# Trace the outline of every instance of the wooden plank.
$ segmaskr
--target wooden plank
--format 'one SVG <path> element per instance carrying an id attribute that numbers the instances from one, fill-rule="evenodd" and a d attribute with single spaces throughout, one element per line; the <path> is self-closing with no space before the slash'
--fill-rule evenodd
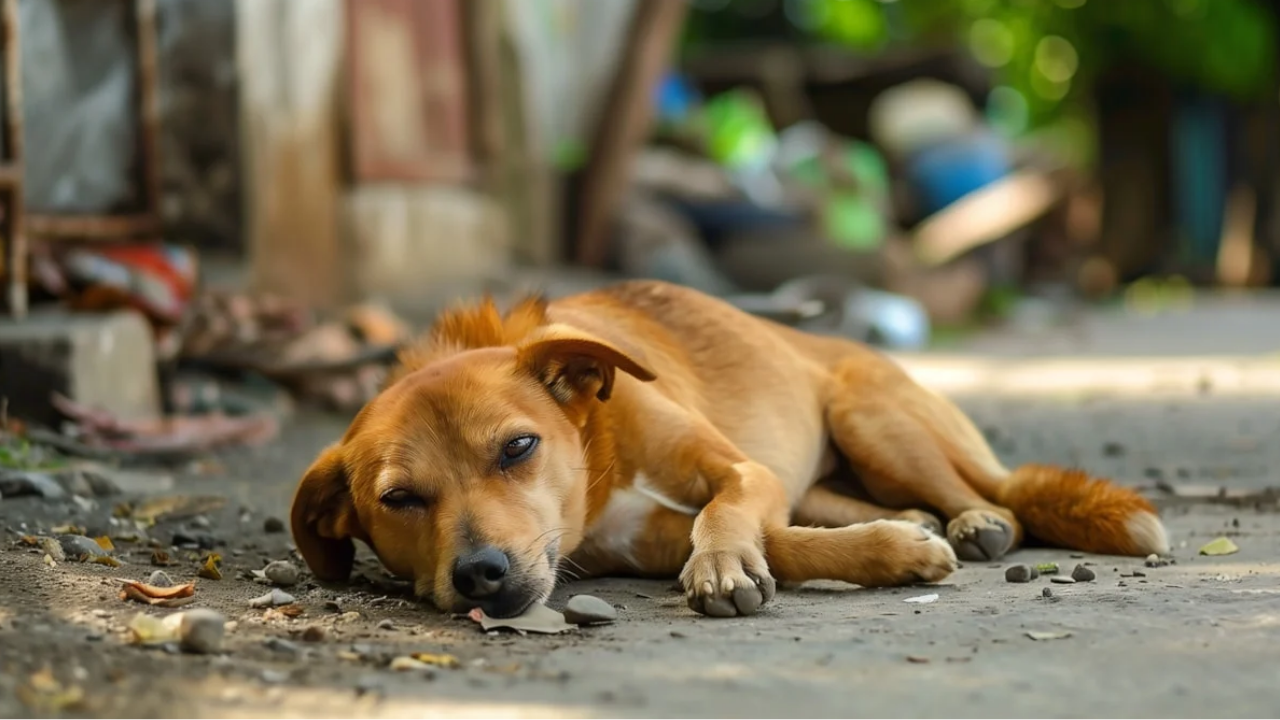
<path id="1" fill-rule="evenodd" d="M 465 47 L 460 0 L 346 0 L 349 82 L 352 167 L 355 182 L 399 181 L 404 182 L 431 181 L 463 182 L 470 179 L 473 171 L 470 149 Z"/>
<path id="2" fill-rule="evenodd" d="M 24 223 L 23 193 L 21 184 L 23 151 L 20 46 L 18 27 L 17 0 L 4 0 L 0 10 L 2 17 L 4 77 L 3 118 L 2 124 L 5 170 L 11 173 L 5 188 L 0 191 L 4 212 L 3 225 L 5 230 L 4 251 L 0 258 L 8 278 L 6 297 L 7 308 L 12 316 L 21 318 L 27 315 L 28 295 L 27 264 L 28 251 Z"/>
<path id="3" fill-rule="evenodd" d="M 624 47 L 624 55 L 598 120 L 583 183 L 576 256 L 578 262 L 588 266 L 602 266 L 608 253 L 608 242 L 617 209 L 628 188 L 634 155 L 645 139 L 651 124 L 653 91 L 670 58 L 687 10 L 687 0 L 646 0 L 638 4 Z"/>
<path id="4" fill-rule="evenodd" d="M 270 292 L 321 307 L 330 307 L 344 301 L 347 293 L 344 269 L 348 261 L 341 246 L 338 217 L 341 202 L 339 101 L 343 32 L 343 0 L 237 0 L 236 7 L 240 96 L 241 142 L 247 245 L 251 262 L 250 285 L 254 290 Z"/>

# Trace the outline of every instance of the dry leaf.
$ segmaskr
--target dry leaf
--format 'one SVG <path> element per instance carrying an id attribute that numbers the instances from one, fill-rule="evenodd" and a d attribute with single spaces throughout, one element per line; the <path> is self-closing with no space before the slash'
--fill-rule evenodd
<path id="1" fill-rule="evenodd" d="M 156 566 L 165 567 L 174 565 L 175 563 L 166 551 L 160 550 L 153 550 L 151 556 L 151 565 Z"/>
<path id="2" fill-rule="evenodd" d="M 226 499 L 218 496 L 167 496 L 151 499 L 128 508 L 126 512 L 132 518 L 151 524 L 164 520 L 175 520 L 216 511 L 225 505 Z"/>
<path id="3" fill-rule="evenodd" d="M 217 553 L 210 553 L 206 558 L 204 563 L 198 572 L 198 576 L 204 578 L 214 580 L 221 580 L 222 576 L 219 564 L 221 561 L 221 556 Z"/>
<path id="4" fill-rule="evenodd" d="M 928 657 L 918 656 L 907 656 L 906 659 L 908 662 L 916 664 L 925 664 L 930 662 L 930 659 Z"/>
<path id="5" fill-rule="evenodd" d="M 141 645 L 153 645 L 179 641 L 179 628 L 183 614 L 179 613 L 171 615 L 163 619 L 157 618 L 140 612 L 130 622 L 128 626 L 130 633 L 130 643 Z"/>
<path id="6" fill-rule="evenodd" d="M 523 632 L 532 632 L 546 634 L 556 634 L 577 628 L 564 620 L 563 614 L 543 605 L 535 603 L 521 615 L 513 618 L 491 618 L 479 608 L 475 608 L 468 613 L 468 617 L 479 624 L 483 630 L 487 631 L 492 629 L 507 628 Z"/>
<path id="7" fill-rule="evenodd" d="M 409 671 L 432 671 L 433 667 L 412 657 L 406 656 L 398 656 L 391 661 L 389 665 L 389 670 L 402 672 Z"/>
<path id="8" fill-rule="evenodd" d="M 23 545 L 34 547 L 40 545 L 41 541 L 39 537 L 28 535 L 24 535 L 19 538 L 19 542 Z"/>
<path id="9" fill-rule="evenodd" d="M 1231 540 L 1224 536 L 1220 536 L 1199 549 L 1200 555 L 1213 556 L 1221 556 L 1233 554 L 1239 551 L 1239 547 Z"/>
<path id="10" fill-rule="evenodd" d="M 115 547 L 110 537 L 106 535 L 94 538 L 94 542 L 105 551 L 110 552 L 114 551 Z"/>
<path id="11" fill-rule="evenodd" d="M 128 600 L 161 607 L 177 607 L 188 604 L 194 601 L 195 584 L 191 583 L 164 588 L 133 581 L 125 581 L 119 597 L 123 600 Z"/>
<path id="12" fill-rule="evenodd" d="M 103 565 L 115 568 L 120 567 L 122 563 L 114 557 L 107 555 L 99 555 L 89 559 L 89 562 Z"/>
<path id="13" fill-rule="evenodd" d="M 289 618 L 295 618 L 304 614 L 306 609 L 301 606 L 296 604 L 291 604 L 278 608 L 278 611 L 285 616 Z"/>
<path id="14" fill-rule="evenodd" d="M 57 535 L 85 535 L 86 531 L 84 527 L 71 524 L 67 524 L 52 528 L 51 533 Z"/>
<path id="15" fill-rule="evenodd" d="M 55 714 L 77 707 L 83 702 L 84 696 L 83 690 L 77 685 L 64 686 L 54 676 L 51 670 L 47 667 L 31 675 L 26 683 L 18 688 L 16 692 L 18 699 L 28 708 L 41 714 Z"/>
<path id="16" fill-rule="evenodd" d="M 414 653 L 409 656 L 422 663 L 429 665 L 450 668 L 460 667 L 461 664 L 457 657 L 449 654 Z"/>

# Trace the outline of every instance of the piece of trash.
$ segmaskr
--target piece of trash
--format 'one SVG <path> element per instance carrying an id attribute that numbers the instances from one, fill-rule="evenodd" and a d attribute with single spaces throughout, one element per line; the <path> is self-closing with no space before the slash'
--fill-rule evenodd
<path id="1" fill-rule="evenodd" d="M 904 602 L 920 604 L 925 604 L 932 603 L 938 600 L 940 596 L 936 593 L 912 597 L 904 599 Z"/>
<path id="2" fill-rule="evenodd" d="M 1233 554 L 1239 551 L 1239 547 L 1231 540 L 1223 535 L 1202 546 L 1199 550 L 1199 554 L 1209 556 L 1221 556 Z"/>
<path id="3" fill-rule="evenodd" d="M 511 618 L 493 618 L 484 613 L 481 608 L 474 608 L 468 613 L 468 617 L 479 624 L 484 631 L 506 628 L 522 632 L 531 632 L 545 634 L 556 634 L 575 629 L 575 626 L 566 622 L 562 613 L 556 611 L 537 602 L 519 616 Z"/>
<path id="4" fill-rule="evenodd" d="M 138 645 L 161 645 L 165 643 L 179 641 L 179 626 L 183 613 L 174 614 L 162 619 L 139 612 L 130 622 L 127 627 L 130 633 L 130 643 Z"/>
<path id="5" fill-rule="evenodd" d="M 1059 572 L 1059 565 L 1055 562 L 1048 562 L 1044 563 L 1035 564 L 1034 568 L 1040 575 L 1052 575 Z"/>
<path id="6" fill-rule="evenodd" d="M 1063 639 L 1072 637 L 1073 633 L 1066 631 L 1027 631 L 1026 634 L 1030 639 L 1037 641 L 1043 641 Z"/>
<path id="7" fill-rule="evenodd" d="M 427 665 L 449 668 L 456 668 L 462 666 L 457 657 L 450 654 L 420 653 L 414 653 L 410 655 L 411 658 Z"/>
<path id="8" fill-rule="evenodd" d="M 277 588 L 264 595 L 248 600 L 248 606 L 254 608 L 260 608 L 289 605 L 293 604 L 296 600 L 293 596 Z"/>
<path id="9" fill-rule="evenodd" d="M 167 587 L 162 587 L 124 579 L 122 588 L 119 595 L 121 600 L 129 600 L 145 604 L 169 608 L 182 606 L 194 601 L 195 583 L 189 583 Z"/>
<path id="10" fill-rule="evenodd" d="M 422 671 L 428 673 L 434 673 L 433 666 L 409 656 L 399 656 L 392 659 L 389 665 L 390 670 L 399 672 Z"/>
<path id="11" fill-rule="evenodd" d="M 27 682 L 17 688 L 16 695 L 20 702 L 35 713 L 42 714 L 57 714 L 80 706 L 84 699 L 83 689 L 75 685 L 65 685 L 58 681 L 50 668 L 46 667 L 28 677 Z"/>
<path id="12" fill-rule="evenodd" d="M 202 566 L 197 574 L 200 577 L 213 580 L 222 580 L 222 574 L 219 565 L 222 559 L 220 554 L 216 553 L 210 553 L 206 558 Z"/>

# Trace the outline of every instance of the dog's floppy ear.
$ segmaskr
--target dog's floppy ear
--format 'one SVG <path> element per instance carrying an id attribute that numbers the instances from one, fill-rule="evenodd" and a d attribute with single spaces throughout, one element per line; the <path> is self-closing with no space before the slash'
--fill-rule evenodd
<path id="1" fill-rule="evenodd" d="M 544 332 L 520 347 L 518 353 L 519 363 L 541 381 L 559 402 L 566 404 L 578 399 L 593 396 L 603 401 L 609 399 L 612 393 L 616 370 L 620 370 L 642 381 L 649 382 L 657 376 L 626 352 L 598 337 L 561 327 L 551 326 Z"/>
<path id="2" fill-rule="evenodd" d="M 349 491 L 341 448 L 334 445 L 324 451 L 304 475 L 295 493 L 291 511 L 291 529 L 299 552 L 317 579 L 328 581 L 339 581 L 348 579 L 353 567 L 355 548 L 352 537 L 364 537 Z"/>

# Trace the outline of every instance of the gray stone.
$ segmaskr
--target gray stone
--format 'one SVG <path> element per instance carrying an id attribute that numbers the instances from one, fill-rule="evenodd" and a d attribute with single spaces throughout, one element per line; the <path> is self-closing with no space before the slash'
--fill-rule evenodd
<path id="1" fill-rule="evenodd" d="M 297 644 L 282 638 L 272 637 L 263 641 L 263 645 L 270 650 L 290 655 L 296 655 L 300 653 L 301 649 Z"/>
<path id="2" fill-rule="evenodd" d="M 1040 575 L 1036 569 L 1028 565 L 1022 564 L 1010 566 L 1006 569 L 1005 576 L 1006 581 L 1012 583 L 1027 583 L 1037 578 Z"/>
<path id="3" fill-rule="evenodd" d="M 263 526 L 264 533 L 272 534 L 284 532 L 285 528 L 283 521 L 275 517 L 268 517 L 264 519 Z"/>
<path id="4" fill-rule="evenodd" d="M 284 561 L 275 561 L 265 566 L 262 571 L 266 579 L 273 584 L 279 586 L 286 587 L 294 585 L 298 582 L 300 575 L 298 568 L 290 562 Z"/>
<path id="5" fill-rule="evenodd" d="M 25 496 L 36 496 L 46 499 L 54 500 L 64 498 L 67 492 L 61 484 L 51 475 L 43 472 L 10 470 L 0 470 L 0 495 L 10 498 Z"/>
<path id="6" fill-rule="evenodd" d="M 73 313 L 55 309 L 34 311 L 23 321 L 0 317 L 0 395 L 9 399 L 8 413 L 37 424 L 55 427 L 64 419 L 50 403 L 51 394 L 57 393 L 125 419 L 155 418 L 159 413 L 160 398 L 152 331 L 143 316 L 133 312 L 101 313 Z"/>
<path id="7" fill-rule="evenodd" d="M 1049 578 L 1052 583 L 1063 584 L 1073 584 L 1077 582 L 1076 580 L 1071 577 L 1065 576 L 1060 576 L 1056 575 Z"/>
<path id="8" fill-rule="evenodd" d="M 612 622 L 617 619 L 617 611 L 612 605 L 596 597 L 589 595 L 576 595 L 567 602 L 564 612 L 564 620 L 572 624 L 581 625 Z"/>
<path id="9" fill-rule="evenodd" d="M 179 626 L 180 648 L 186 652 L 201 654 L 211 654 L 220 652 L 225 631 L 226 618 L 220 613 L 208 609 L 198 608 L 183 613 Z"/>
<path id="10" fill-rule="evenodd" d="M 79 535 L 62 535 L 57 538 L 65 555 L 68 559 L 77 560 L 102 556 L 110 554 L 90 538 Z"/>
<path id="11" fill-rule="evenodd" d="M 277 588 L 264 595 L 252 599 L 248 601 L 249 607 L 258 608 L 286 605 L 295 602 L 295 598 L 289 594 Z"/>
<path id="12" fill-rule="evenodd" d="M 1090 568 L 1082 564 L 1078 564 L 1073 570 L 1071 574 L 1071 578 L 1078 582 L 1090 582 L 1096 579 L 1096 573 Z"/>
<path id="13" fill-rule="evenodd" d="M 152 572 L 148 579 L 148 584 L 157 587 L 171 587 L 175 585 L 171 578 L 162 570 L 157 570 Z"/>

